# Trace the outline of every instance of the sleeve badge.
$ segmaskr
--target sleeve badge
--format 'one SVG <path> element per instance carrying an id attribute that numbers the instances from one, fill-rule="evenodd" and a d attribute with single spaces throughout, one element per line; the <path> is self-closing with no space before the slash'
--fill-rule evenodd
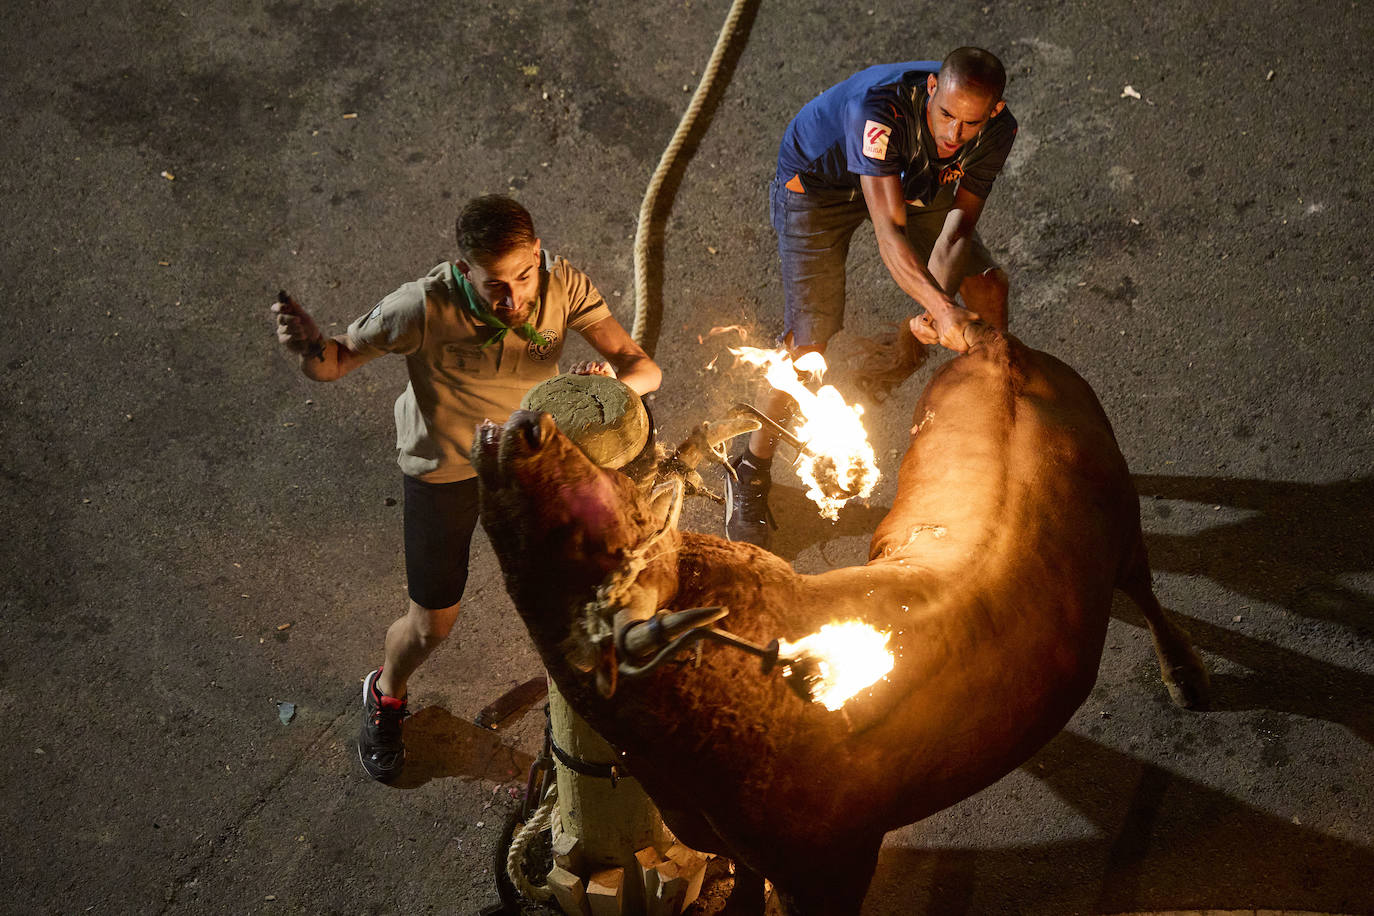
<path id="1" fill-rule="evenodd" d="M 863 155 L 880 161 L 885 160 L 889 140 L 892 128 L 888 126 L 872 120 L 867 120 L 864 125 L 863 142 Z"/>

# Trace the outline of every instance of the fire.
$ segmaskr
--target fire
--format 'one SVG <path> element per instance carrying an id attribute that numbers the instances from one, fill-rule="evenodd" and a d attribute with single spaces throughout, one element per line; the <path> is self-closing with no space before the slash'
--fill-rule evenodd
<path id="1" fill-rule="evenodd" d="M 803 638 L 796 643 L 780 642 L 779 655 L 793 660 L 790 672 L 805 679 L 812 699 L 832 711 L 839 709 L 848 699 L 886 675 L 894 667 L 894 656 L 887 646 L 891 635 L 856 620 L 822 626 L 820 631 Z"/>
<path id="2" fill-rule="evenodd" d="M 826 384 L 813 393 L 802 381 L 801 373 L 820 380 L 826 368 L 824 356 L 814 352 L 803 355 L 795 364 L 785 351 L 740 347 L 729 350 L 747 364 L 765 367 L 767 382 L 797 400 L 800 423 L 795 433 L 802 446 L 797 461 L 797 474 L 808 487 L 807 496 L 817 504 L 823 517 L 835 520 L 848 499 L 871 496 L 879 477 L 875 455 L 861 421 L 863 410 L 861 404 L 848 405 L 833 386 Z"/>

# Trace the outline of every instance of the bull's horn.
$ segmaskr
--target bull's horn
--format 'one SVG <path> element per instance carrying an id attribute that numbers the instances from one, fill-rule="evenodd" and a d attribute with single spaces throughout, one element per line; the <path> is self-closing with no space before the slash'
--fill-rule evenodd
<path id="1" fill-rule="evenodd" d="M 745 416 L 737 416 L 721 420 L 707 423 L 705 433 L 707 442 L 713 451 L 717 449 L 727 441 L 739 435 L 751 432 L 760 428 L 761 424 L 757 418 Z"/>

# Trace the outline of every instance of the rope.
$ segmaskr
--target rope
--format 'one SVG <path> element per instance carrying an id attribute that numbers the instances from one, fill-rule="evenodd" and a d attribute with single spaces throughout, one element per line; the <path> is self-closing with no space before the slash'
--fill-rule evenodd
<path id="1" fill-rule="evenodd" d="M 669 144 L 663 153 L 647 189 L 641 205 L 634 246 L 634 260 L 636 307 L 631 337 L 653 357 L 657 339 L 647 342 L 650 306 L 648 287 L 647 267 L 651 220 L 660 189 L 687 138 L 702 107 L 713 86 L 723 57 L 746 7 L 753 0 L 734 0 L 720 31 L 716 43 L 697 88 Z M 661 302 L 652 303 L 655 313 L 654 324 L 656 328 L 661 314 Z"/>
<path id="2" fill-rule="evenodd" d="M 549 827 L 551 816 L 557 802 L 557 791 L 556 784 L 551 784 L 544 801 L 535 813 L 518 831 L 512 840 L 506 863 L 507 874 L 519 893 L 530 900 L 541 903 L 545 903 L 553 899 L 553 892 L 545 885 L 534 885 L 524 876 L 523 861 L 526 848 L 538 834 Z"/>

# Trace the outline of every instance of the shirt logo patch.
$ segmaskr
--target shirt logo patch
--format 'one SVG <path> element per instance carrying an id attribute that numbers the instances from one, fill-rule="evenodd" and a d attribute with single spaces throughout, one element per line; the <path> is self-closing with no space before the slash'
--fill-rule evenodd
<path id="1" fill-rule="evenodd" d="M 364 320 L 364 323 L 374 320 L 381 315 L 383 302 L 377 303 Z"/>
<path id="2" fill-rule="evenodd" d="M 872 120 L 866 120 L 864 128 L 863 154 L 868 157 L 879 160 L 885 160 L 889 140 L 892 128 Z"/>
<path id="3" fill-rule="evenodd" d="M 957 162 L 943 168 L 939 174 L 938 180 L 941 185 L 959 181 L 964 175 L 964 171 L 962 163 Z"/>
<path id="4" fill-rule="evenodd" d="M 559 343 L 559 335 L 557 331 L 552 329 L 546 329 L 538 332 L 528 341 L 527 352 L 532 359 L 542 361 L 549 358 L 554 348 Z"/>

